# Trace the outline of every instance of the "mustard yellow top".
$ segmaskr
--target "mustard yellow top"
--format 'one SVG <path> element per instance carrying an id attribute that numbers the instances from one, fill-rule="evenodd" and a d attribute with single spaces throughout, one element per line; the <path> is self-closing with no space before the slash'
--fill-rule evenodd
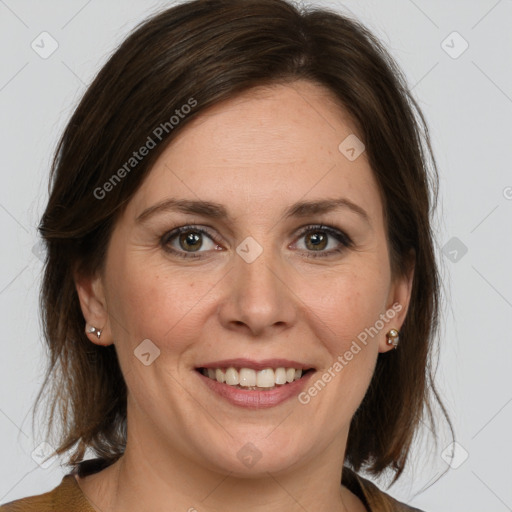
<path id="1" fill-rule="evenodd" d="M 106 467 L 105 461 L 101 459 L 93 459 L 82 462 L 76 470 L 65 475 L 59 485 L 49 492 L 16 500 L 0 506 L 0 512 L 96 512 L 82 491 L 77 482 L 74 475 L 76 473 L 80 476 L 85 476 L 96 472 Z M 368 512 L 423 512 L 418 509 L 410 507 L 396 500 L 381 490 L 374 484 L 346 467 L 344 467 L 342 476 L 343 484 L 362 501 Z"/>

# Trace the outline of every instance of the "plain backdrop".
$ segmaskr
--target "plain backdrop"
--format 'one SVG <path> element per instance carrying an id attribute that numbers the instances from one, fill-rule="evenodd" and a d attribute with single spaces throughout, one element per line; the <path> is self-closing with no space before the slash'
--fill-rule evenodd
<path id="1" fill-rule="evenodd" d="M 431 1 L 421 0 L 354 0 L 310 3 L 331 7 L 359 19 L 382 40 L 406 74 L 408 82 L 427 119 L 441 176 L 441 196 L 435 224 L 437 249 L 443 275 L 444 305 L 438 384 L 455 426 L 457 446 L 450 446 L 451 439 L 415 446 L 414 461 L 429 453 L 430 462 L 413 464 L 400 481 L 386 492 L 427 512 L 503 512 L 512 510 L 512 427 L 512 337 L 509 329 L 512 310 L 512 226 L 512 126 L 512 0 Z M 0 414 L 0 503 L 48 491 L 59 484 L 64 472 L 57 459 L 46 468 L 38 464 L 36 449 L 44 440 L 31 430 L 32 405 L 43 376 L 45 352 L 40 335 L 38 297 L 42 266 L 36 227 L 46 202 L 49 165 L 56 142 L 78 100 L 110 53 L 140 21 L 172 2 L 141 0 L 104 0 L 56 1 L 0 0 L 0 65 L 1 153 L 0 209 L 1 249 L 0 282 L 1 389 Z"/>

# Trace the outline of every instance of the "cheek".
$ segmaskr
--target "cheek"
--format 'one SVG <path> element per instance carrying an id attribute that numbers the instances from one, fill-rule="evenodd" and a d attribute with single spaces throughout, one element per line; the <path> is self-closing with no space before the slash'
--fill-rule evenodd
<path id="1" fill-rule="evenodd" d="M 374 272 L 360 272 L 340 273 L 329 280 L 328 294 L 318 286 L 309 287 L 309 299 L 306 304 L 309 311 L 310 327 L 329 355 L 325 367 L 321 368 L 315 378 L 300 397 L 301 403 L 311 403 L 319 417 L 330 418 L 324 434 L 333 434 L 352 417 L 361 403 L 371 381 L 378 355 L 378 341 L 384 332 L 372 330 L 384 311 L 387 293 L 387 282 Z"/>
<path id="2" fill-rule="evenodd" d="M 364 341 L 365 335 L 376 323 L 385 310 L 389 283 L 387 279 L 388 274 L 384 268 L 373 267 L 368 262 L 363 266 L 344 271 L 331 274 L 324 282 L 317 282 L 314 286 L 308 285 L 300 294 L 310 312 L 308 316 L 312 322 L 316 325 L 315 330 L 326 346 L 333 359 L 350 349 L 352 342 L 356 340 Z M 373 338 L 375 349 L 377 336 L 367 336 L 368 346 Z M 364 349 L 365 343 L 359 343 Z"/>
<path id="3" fill-rule="evenodd" d="M 151 264 L 150 258 L 135 256 L 118 259 L 112 267 L 110 289 L 114 291 L 114 296 L 110 300 L 113 320 L 117 327 L 118 338 L 125 344 L 126 337 L 131 347 L 148 338 L 162 349 L 172 339 L 172 350 L 179 351 L 181 345 L 186 346 L 191 335 L 191 331 L 201 325 L 199 317 L 208 299 L 207 294 L 215 285 L 201 272 L 178 270 L 171 271 L 165 263 Z"/>

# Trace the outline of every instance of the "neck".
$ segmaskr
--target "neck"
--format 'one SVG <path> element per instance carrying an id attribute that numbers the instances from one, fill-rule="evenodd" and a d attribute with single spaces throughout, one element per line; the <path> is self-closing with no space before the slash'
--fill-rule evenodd
<path id="1" fill-rule="evenodd" d="M 89 485 L 80 484 L 94 506 L 104 512 L 119 510 L 126 512 L 138 512 L 144 503 L 144 509 L 156 512 L 168 512 L 172 510 L 181 510 L 189 512 L 236 512 L 243 510 L 258 512 L 320 510 L 327 512 L 357 512 L 366 510 L 360 500 L 341 484 L 343 457 L 346 441 L 346 433 L 335 438 L 323 453 L 316 453 L 308 459 L 293 463 L 281 471 L 260 471 L 248 476 L 208 466 L 179 450 L 180 442 L 168 443 L 163 436 L 155 435 L 154 430 L 141 428 L 137 421 L 130 424 L 124 456 L 103 471 L 89 477 Z"/>
<path id="2" fill-rule="evenodd" d="M 320 510 L 327 512 L 347 512 L 355 497 L 341 483 L 342 463 L 335 467 L 324 459 L 317 458 L 295 469 L 274 473 L 265 472 L 250 479 L 220 472 L 199 465 L 175 451 L 165 450 L 156 443 L 138 443 L 129 438 L 124 455 L 118 461 L 117 481 L 113 487 L 117 489 L 113 510 L 132 512 L 140 510 L 140 504 L 144 503 L 146 509 L 158 512 L 168 512 L 172 510 L 211 512 L 236 512 L 243 510 L 258 512 Z"/>

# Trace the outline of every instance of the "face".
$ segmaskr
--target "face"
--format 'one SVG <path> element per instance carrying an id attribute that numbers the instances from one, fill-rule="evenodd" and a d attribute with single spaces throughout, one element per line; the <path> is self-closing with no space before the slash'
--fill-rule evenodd
<path id="1" fill-rule="evenodd" d="M 90 324 L 104 327 L 101 341 L 91 334 L 90 341 L 103 344 L 114 343 L 128 388 L 128 425 L 141 449 L 172 455 L 202 467 L 245 475 L 296 469 L 315 460 L 340 460 L 352 416 L 360 404 L 370 382 L 378 354 L 393 349 L 386 342 L 386 333 L 392 328 L 399 329 L 406 315 L 411 279 L 392 279 L 380 193 L 364 152 L 357 158 L 340 143 L 357 132 L 350 120 L 325 89 L 306 81 L 251 91 L 207 111 L 185 128 L 162 154 L 117 223 L 110 241 L 104 273 L 88 281 L 76 281 L 85 318 Z"/>

